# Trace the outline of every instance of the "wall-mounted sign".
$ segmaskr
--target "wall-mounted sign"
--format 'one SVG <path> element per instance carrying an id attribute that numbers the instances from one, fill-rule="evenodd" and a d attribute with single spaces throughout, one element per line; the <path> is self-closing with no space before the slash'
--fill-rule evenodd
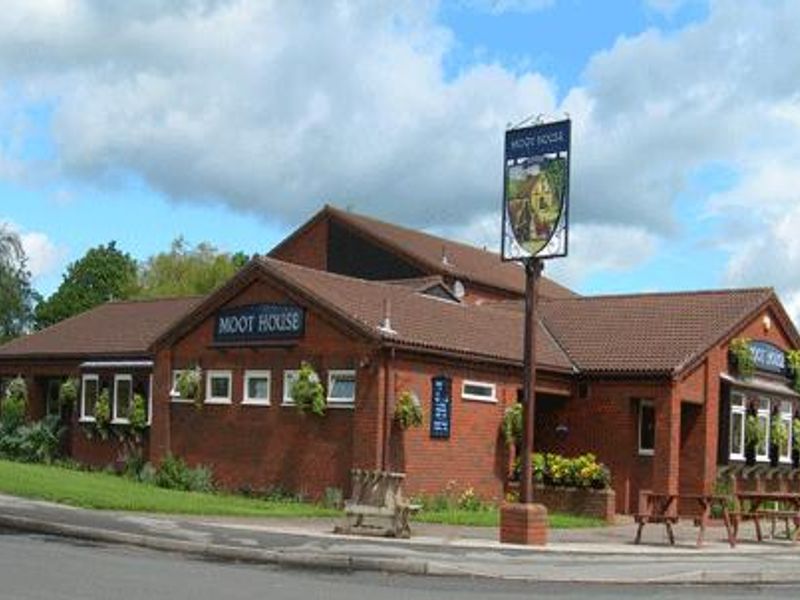
<path id="1" fill-rule="evenodd" d="M 255 304 L 222 310 L 216 315 L 214 335 L 214 341 L 218 343 L 235 343 L 289 339 L 296 339 L 304 336 L 305 324 L 305 312 L 303 308 L 294 305 L 274 304 Z"/>
<path id="2" fill-rule="evenodd" d="M 567 255 L 569 181 L 570 163 L 571 121 L 565 120 L 506 131 L 505 142 L 502 254 L 503 260 L 523 260 L 531 258 L 549 258 Z"/>
<path id="3" fill-rule="evenodd" d="M 764 341 L 750 341 L 749 346 L 750 352 L 754 360 L 756 369 L 783 375 L 787 373 L 786 354 L 782 349 L 772 343 Z"/>
<path id="4" fill-rule="evenodd" d="M 452 391 L 452 380 L 444 376 L 432 377 L 432 395 L 431 408 L 430 431 L 431 438 L 446 439 L 450 437 L 451 431 Z"/>

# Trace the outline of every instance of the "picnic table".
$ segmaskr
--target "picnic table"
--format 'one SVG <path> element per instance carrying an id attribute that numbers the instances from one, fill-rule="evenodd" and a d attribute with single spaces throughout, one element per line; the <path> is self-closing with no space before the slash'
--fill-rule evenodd
<path id="1" fill-rule="evenodd" d="M 699 529 L 697 540 L 697 547 L 703 546 L 706 527 L 711 515 L 711 510 L 714 505 L 720 506 L 729 544 L 733 547 L 735 543 L 735 536 L 731 526 L 731 521 L 728 511 L 728 497 L 723 495 L 707 494 L 671 494 L 650 492 L 645 495 L 645 510 L 633 516 L 638 525 L 634 543 L 640 544 L 643 527 L 649 523 L 659 523 L 665 526 L 670 545 L 675 545 L 673 526 L 679 522 L 682 517 L 678 513 L 677 507 L 681 500 L 694 501 L 699 505 L 700 514 L 691 516 L 694 523 Z"/>
<path id="2" fill-rule="evenodd" d="M 734 542 L 738 539 L 739 522 L 748 520 L 753 521 L 758 542 L 763 542 L 763 534 L 761 526 L 761 520 L 769 520 L 772 525 L 771 537 L 775 537 L 775 527 L 776 521 L 780 520 L 784 522 L 786 527 L 786 538 L 796 545 L 800 531 L 800 493 L 747 491 L 737 493 L 737 510 L 732 513 Z M 770 502 L 774 507 L 768 508 L 764 507 Z M 795 530 L 790 530 L 790 521 Z"/>

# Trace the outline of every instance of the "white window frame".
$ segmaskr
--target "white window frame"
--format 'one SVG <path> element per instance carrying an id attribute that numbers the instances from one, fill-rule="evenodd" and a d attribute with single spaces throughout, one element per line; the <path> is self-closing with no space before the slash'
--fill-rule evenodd
<path id="1" fill-rule="evenodd" d="M 741 453 L 734 453 L 732 449 L 733 446 L 730 442 L 730 433 L 729 436 L 729 457 L 732 459 L 744 460 L 745 456 L 745 425 L 747 417 L 747 399 L 745 395 L 740 392 L 731 392 L 731 397 L 729 421 L 729 427 L 731 432 L 733 429 L 734 415 L 741 415 L 742 425 L 739 432 Z M 741 406 L 736 406 L 733 401 L 734 397 L 741 398 Z"/>
<path id="2" fill-rule="evenodd" d="M 95 422 L 96 420 L 94 414 L 90 415 L 86 415 L 86 381 L 96 381 L 97 396 L 96 401 L 99 399 L 100 391 L 99 375 L 95 374 L 83 374 L 81 380 L 81 389 L 80 422 Z"/>
<path id="3" fill-rule="evenodd" d="M 208 370 L 206 373 L 206 389 L 205 404 L 219 404 L 223 405 L 232 403 L 232 389 L 233 379 L 231 370 Z M 213 378 L 225 378 L 228 382 L 228 397 L 216 397 L 212 396 L 212 385 L 211 383 Z"/>
<path id="4" fill-rule="evenodd" d="M 461 395 L 462 399 L 467 400 L 490 403 L 497 403 L 497 387 L 495 383 L 473 380 L 462 380 L 462 388 Z M 467 386 L 473 386 L 482 387 L 491 390 L 491 396 L 485 396 L 467 393 L 465 390 Z"/>
<path id="5" fill-rule="evenodd" d="M 282 379 L 283 386 L 282 387 L 282 406 L 295 406 L 295 402 L 291 396 L 291 384 L 289 380 L 292 376 L 296 377 L 299 373 L 299 369 L 284 369 Z"/>
<path id="6" fill-rule="evenodd" d="M 781 423 L 787 430 L 787 454 L 779 454 L 779 461 L 783 463 L 791 463 L 792 445 L 792 430 L 793 406 L 791 402 L 786 400 L 778 400 L 778 417 Z M 782 410 L 788 406 L 788 411 Z"/>
<path id="7" fill-rule="evenodd" d="M 271 389 L 272 385 L 271 370 L 246 370 L 243 379 L 244 384 L 242 405 L 270 406 L 271 402 Z M 262 398 L 249 398 L 249 380 L 257 378 L 267 380 L 267 395 L 266 399 Z"/>
<path id="8" fill-rule="evenodd" d="M 178 377 L 189 369 L 172 369 L 172 385 L 169 393 L 170 397 L 170 401 L 176 403 L 193 403 L 192 399 L 183 398 L 177 389 L 177 383 Z"/>
<path id="9" fill-rule="evenodd" d="M 637 429 L 638 447 L 638 454 L 641 456 L 654 456 L 655 448 L 655 420 L 656 422 L 655 406 L 653 401 L 648 399 L 640 399 L 638 409 Z M 653 448 L 642 448 L 642 423 L 644 408 L 646 407 L 652 408 L 653 413 L 654 427 Z"/>
<path id="10" fill-rule="evenodd" d="M 334 369 L 328 371 L 326 398 L 327 405 L 330 407 L 335 407 L 350 408 L 354 407 L 357 391 L 357 382 L 356 371 L 353 369 Z M 353 377 L 353 397 L 345 399 L 341 398 L 333 398 L 329 395 L 333 388 L 333 380 L 339 376 Z"/>
<path id="11" fill-rule="evenodd" d="M 129 424 L 129 418 L 119 417 L 117 412 L 118 408 L 118 386 L 119 382 L 125 381 L 129 382 L 130 387 L 129 408 L 129 412 L 132 408 L 133 398 L 133 378 L 131 374 L 115 374 L 113 382 L 112 418 L 112 423 L 117 424 Z"/>
<path id="12" fill-rule="evenodd" d="M 756 459 L 759 461 L 769 461 L 770 435 L 771 409 L 771 400 L 767 397 L 758 397 L 757 416 L 759 421 L 763 418 L 766 423 L 764 440 L 764 453 L 760 455 L 758 447 L 756 449 Z M 766 402 L 766 408 L 762 407 L 762 402 Z"/>

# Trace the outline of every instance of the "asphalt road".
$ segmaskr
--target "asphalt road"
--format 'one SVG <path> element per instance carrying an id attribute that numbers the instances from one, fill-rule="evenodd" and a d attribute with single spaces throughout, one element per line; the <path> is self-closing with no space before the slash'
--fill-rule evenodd
<path id="1" fill-rule="evenodd" d="M 60 538 L 4 531 L 0 531 L 0 599 L 17 600 L 72 599 L 91 600 L 168 599 L 207 600 L 235 600 L 249 598 L 268 598 L 272 600 L 359 599 L 368 600 L 401 599 L 406 600 L 520 598 L 528 599 L 540 597 L 609 599 L 646 597 L 651 598 L 800 598 L 800 587 L 764 586 L 706 587 L 537 585 L 463 579 L 318 572 L 246 565 L 208 563 L 173 554 L 158 553 L 129 548 L 82 543 Z"/>

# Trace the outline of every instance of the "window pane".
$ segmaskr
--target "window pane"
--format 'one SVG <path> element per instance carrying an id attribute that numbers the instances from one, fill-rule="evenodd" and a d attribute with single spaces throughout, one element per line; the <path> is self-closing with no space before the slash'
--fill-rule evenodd
<path id="1" fill-rule="evenodd" d="M 731 397 L 731 406 L 742 407 L 744 406 L 744 396 L 740 394 L 732 394 Z"/>
<path id="2" fill-rule="evenodd" d="M 465 383 L 463 389 L 464 394 L 472 396 L 478 396 L 486 398 L 492 398 L 494 395 L 492 386 L 487 384 Z"/>
<path id="3" fill-rule="evenodd" d="M 640 450 L 654 450 L 655 426 L 655 411 L 653 406 L 648 404 L 640 404 Z"/>
<path id="4" fill-rule="evenodd" d="M 768 429 L 769 415 L 758 415 L 758 420 L 759 428 L 761 431 L 762 442 L 757 448 L 757 456 L 767 457 L 768 438 L 767 440 L 768 433 Z"/>
<path id="5" fill-rule="evenodd" d="M 229 381 L 227 377 L 217 376 L 211 376 L 211 396 L 214 398 L 229 398 Z"/>
<path id="6" fill-rule="evenodd" d="M 328 396 L 331 398 L 346 400 L 352 400 L 355 396 L 355 379 L 354 375 L 349 375 L 340 374 L 332 376 L 331 389 Z"/>
<path id="7" fill-rule="evenodd" d="M 98 380 L 93 379 L 84 380 L 84 416 L 93 416 L 95 411 L 95 407 L 98 395 Z"/>
<path id="8" fill-rule="evenodd" d="M 116 396 L 115 400 L 116 404 L 116 414 L 117 418 L 127 419 L 130 413 L 131 397 L 131 381 L 126 379 L 116 380 Z"/>
<path id="9" fill-rule="evenodd" d="M 730 448 L 730 453 L 734 455 L 743 455 L 743 434 L 745 415 L 742 413 L 736 412 L 731 415 Z"/>
<path id="10" fill-rule="evenodd" d="M 250 377 L 248 380 L 248 386 L 247 397 L 251 399 L 259 399 L 266 400 L 269 396 L 269 380 L 265 377 Z"/>

